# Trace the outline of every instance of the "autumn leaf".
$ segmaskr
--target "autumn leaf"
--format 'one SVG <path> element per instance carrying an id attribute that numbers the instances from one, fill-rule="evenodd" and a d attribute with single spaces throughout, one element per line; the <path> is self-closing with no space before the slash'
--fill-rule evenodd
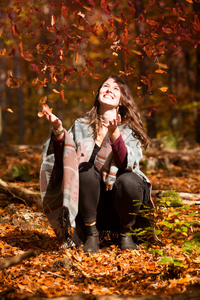
<path id="1" fill-rule="evenodd" d="M 0 58 L 2 58 L 6 53 L 6 48 L 2 49 L 4 50 L 0 50 Z"/>
<path id="2" fill-rule="evenodd" d="M 100 75 L 95 73 L 90 73 L 90 76 L 95 79 L 99 79 L 100 77 Z"/>
<path id="3" fill-rule="evenodd" d="M 163 32 L 167 33 L 168 34 L 172 34 L 173 32 L 171 28 L 167 27 L 162 27 Z"/>
<path id="4" fill-rule="evenodd" d="M 53 89 L 53 92 L 57 94 L 61 93 L 55 89 Z"/>
<path id="5" fill-rule="evenodd" d="M 19 35 L 20 33 L 16 24 L 12 26 L 12 31 L 13 35 Z"/>
<path id="6" fill-rule="evenodd" d="M 55 24 L 55 16 L 53 14 L 51 17 L 51 26 L 54 26 Z"/>
<path id="7" fill-rule="evenodd" d="M 167 74 L 167 72 L 161 69 L 157 69 L 156 68 L 155 73 L 163 74 Z"/>
<path id="8" fill-rule="evenodd" d="M 34 64 L 31 64 L 31 69 L 37 73 L 38 74 L 40 74 L 41 73 L 39 69 L 38 65 Z"/>
<path id="9" fill-rule="evenodd" d="M 13 113 L 13 110 L 9 108 L 6 109 L 6 110 L 11 113 Z"/>
<path id="10" fill-rule="evenodd" d="M 61 8 L 61 12 L 62 16 L 66 19 L 68 16 L 68 14 L 69 8 L 63 5 Z"/>
<path id="11" fill-rule="evenodd" d="M 106 68 L 107 66 L 111 61 L 112 60 L 108 57 L 109 58 L 105 58 L 103 61 L 103 68 Z"/>
<path id="12" fill-rule="evenodd" d="M 101 7 L 102 11 L 106 13 L 106 14 L 110 14 L 111 12 L 110 7 L 108 5 L 106 0 L 101 0 Z"/>
<path id="13" fill-rule="evenodd" d="M 157 110 L 155 106 L 152 106 L 148 108 L 148 116 L 150 117 L 154 111 L 158 111 Z"/>
<path id="14" fill-rule="evenodd" d="M 142 52 L 140 51 L 135 50 L 131 50 L 132 52 L 138 55 L 142 55 Z"/>
<path id="15" fill-rule="evenodd" d="M 88 57 L 84 57 L 86 62 L 86 66 L 91 67 L 89 68 L 94 68 L 94 63 L 92 59 Z"/>
<path id="16" fill-rule="evenodd" d="M 10 88 L 18 88 L 22 85 L 28 82 L 26 82 L 26 81 L 19 78 L 15 78 L 10 75 L 10 76 L 6 81 L 6 85 Z"/>
<path id="17" fill-rule="evenodd" d="M 167 94 L 169 99 L 172 104 L 177 104 L 177 100 L 174 95 L 170 94 Z"/>
<path id="18" fill-rule="evenodd" d="M 168 87 L 163 87 L 159 88 L 162 92 L 166 92 L 168 89 Z"/>
<path id="19" fill-rule="evenodd" d="M 87 0 L 88 4 L 94 7 L 95 7 L 95 2 L 94 4 L 93 0 Z"/>
<path id="20" fill-rule="evenodd" d="M 62 102 L 67 103 L 68 103 L 67 99 L 65 99 L 64 93 L 64 89 L 62 89 L 59 94 L 60 94 L 60 99 L 61 97 Z"/>
<path id="21" fill-rule="evenodd" d="M 155 2 L 155 0 L 149 0 L 149 6 L 153 6 Z"/>
<path id="22" fill-rule="evenodd" d="M 168 68 L 167 64 L 162 63 L 158 62 L 156 64 L 161 67 L 165 69 L 169 69 Z"/>
<path id="23" fill-rule="evenodd" d="M 20 54 L 22 58 L 28 61 L 31 61 L 35 59 L 33 55 L 28 51 L 23 50 L 23 46 L 21 41 L 18 46 L 20 53 Z"/>

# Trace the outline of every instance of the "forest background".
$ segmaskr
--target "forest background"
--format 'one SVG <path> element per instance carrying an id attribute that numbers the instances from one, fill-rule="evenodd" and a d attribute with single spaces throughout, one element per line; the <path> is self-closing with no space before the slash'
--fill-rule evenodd
<path id="1" fill-rule="evenodd" d="M 46 103 L 53 108 L 53 112 L 63 121 L 65 127 L 69 129 L 74 119 L 84 111 L 92 106 L 97 89 L 101 81 L 110 74 L 117 74 L 126 79 L 140 109 L 149 137 L 160 139 L 166 147 L 181 148 L 182 142 L 186 140 L 190 143 L 200 142 L 200 10 L 200 2 L 196 0 L 137 0 L 133 1 L 121 0 L 100 1 L 86 0 L 63 1 L 37 0 L 15 0 L 11 1 L 1 0 L 0 13 L 0 143 L 5 144 L 42 144 L 49 134 L 50 127 L 44 119 L 39 119 L 37 115 L 41 105 Z"/>
<path id="2" fill-rule="evenodd" d="M 0 299 L 42 299 L 83 293 L 88 298 L 100 300 L 97 295 L 123 295 L 147 295 L 146 299 L 200 299 L 199 265 L 200 261 L 199 203 L 200 197 L 200 8 L 200 0 L 25 0 L 0 0 L 0 208 Z M 69 129 L 75 118 L 92 106 L 97 89 L 104 78 L 112 74 L 121 75 L 127 82 L 139 107 L 148 134 L 152 139 L 151 147 L 145 152 L 141 167 L 153 184 L 152 196 L 156 206 L 150 215 L 156 222 L 156 233 L 161 241 L 152 241 L 152 229 L 135 231 L 139 244 L 138 251 L 121 251 L 113 241 L 102 239 L 100 252 L 92 256 L 86 254 L 78 248 L 62 250 L 58 247 L 57 239 L 43 212 L 39 189 L 39 176 L 41 160 L 42 146 L 52 129 L 44 118 L 39 118 L 42 105 L 47 104 L 62 121 L 65 127 Z M 193 290 L 197 285 L 196 298 Z"/>

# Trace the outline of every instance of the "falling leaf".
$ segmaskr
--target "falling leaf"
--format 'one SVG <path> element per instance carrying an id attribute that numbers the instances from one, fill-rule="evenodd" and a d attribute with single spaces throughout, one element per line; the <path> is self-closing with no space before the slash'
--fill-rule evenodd
<path id="1" fill-rule="evenodd" d="M 78 50 L 75 57 L 75 66 L 77 63 L 79 55 Z"/>
<path id="2" fill-rule="evenodd" d="M 157 69 L 156 68 L 155 73 L 166 74 L 167 74 L 166 71 L 165 71 L 161 69 Z"/>
<path id="3" fill-rule="evenodd" d="M 95 2 L 94 4 L 93 0 L 87 0 L 88 4 L 94 7 L 95 7 Z"/>
<path id="4" fill-rule="evenodd" d="M 167 33 L 168 34 L 172 34 L 173 32 L 171 28 L 163 27 L 162 28 L 163 32 Z"/>
<path id="5" fill-rule="evenodd" d="M 2 58 L 6 53 L 6 48 L 2 49 L 4 50 L 0 50 L 0 58 Z"/>
<path id="6" fill-rule="evenodd" d="M 171 103 L 173 104 L 177 104 L 177 100 L 175 96 L 171 94 L 168 94 L 168 97 Z"/>
<path id="7" fill-rule="evenodd" d="M 10 88 L 18 88 L 22 85 L 26 83 L 27 82 L 19 78 L 15 78 L 11 76 L 6 80 L 7 87 L 8 86 Z"/>
<path id="8" fill-rule="evenodd" d="M 168 87 L 163 87 L 159 88 L 162 92 L 166 92 L 168 89 Z"/>
<path id="9" fill-rule="evenodd" d="M 64 93 L 64 89 L 59 92 L 61 100 L 65 103 L 68 103 L 67 99 L 65 99 Z"/>
<path id="10" fill-rule="evenodd" d="M 53 89 L 53 92 L 57 94 L 61 93 L 55 89 Z"/>
<path id="11" fill-rule="evenodd" d="M 91 67 L 89 68 L 94 68 L 94 63 L 92 59 L 88 57 L 84 57 L 86 62 L 86 66 Z"/>
<path id="12" fill-rule="evenodd" d="M 95 79 L 99 79 L 100 77 L 100 75 L 95 73 L 90 73 L 90 76 Z"/>
<path id="13" fill-rule="evenodd" d="M 111 11 L 109 6 L 108 5 L 106 0 L 101 0 L 101 8 L 106 14 L 110 14 Z"/>
<path id="14" fill-rule="evenodd" d="M 138 55 L 142 55 L 141 51 L 133 50 L 131 50 L 132 52 Z"/>
<path id="15" fill-rule="evenodd" d="M 38 65 L 34 64 L 31 64 L 31 69 L 37 73 L 38 74 L 40 74 L 41 73 L 39 69 Z"/>
<path id="16" fill-rule="evenodd" d="M 61 12 L 62 16 L 66 19 L 68 16 L 68 12 L 69 8 L 63 5 L 61 8 Z"/>
<path id="17" fill-rule="evenodd" d="M 20 33 L 16 24 L 14 25 L 13 25 L 11 29 L 12 31 L 13 35 L 19 35 Z"/>
<path id="18" fill-rule="evenodd" d="M 148 108 L 148 116 L 150 117 L 154 111 L 158 111 L 157 110 L 155 106 L 152 106 Z"/>
<path id="19" fill-rule="evenodd" d="M 46 105 L 47 100 L 47 96 L 45 96 L 41 98 L 39 102 L 39 106 L 43 106 L 45 104 Z"/>
<path id="20" fill-rule="evenodd" d="M 78 11 L 77 15 L 83 18 L 85 18 L 85 15 L 83 13 L 79 12 Z"/>
<path id="21" fill-rule="evenodd" d="M 156 64 L 165 69 L 169 69 L 168 68 L 167 64 L 162 63 L 158 62 Z"/>
<path id="22" fill-rule="evenodd" d="M 13 110 L 9 108 L 7 108 L 7 111 L 11 113 L 13 113 Z"/>
<path id="23" fill-rule="evenodd" d="M 53 14 L 51 17 L 51 26 L 54 26 L 55 24 L 55 16 Z"/>

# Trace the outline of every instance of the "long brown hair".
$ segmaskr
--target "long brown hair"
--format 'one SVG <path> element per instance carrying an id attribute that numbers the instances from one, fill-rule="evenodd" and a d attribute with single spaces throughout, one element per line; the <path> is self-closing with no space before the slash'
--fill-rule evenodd
<path id="1" fill-rule="evenodd" d="M 122 122 L 128 119 L 130 120 L 129 126 L 134 131 L 134 137 L 138 139 L 143 147 L 147 148 L 149 141 L 144 129 L 143 125 L 138 108 L 135 102 L 128 86 L 126 82 L 120 77 L 115 75 L 111 75 L 102 82 L 98 89 L 92 109 L 85 113 L 81 118 L 86 118 L 93 131 L 95 140 L 98 134 L 98 130 L 101 124 L 101 119 L 99 113 L 99 92 L 103 84 L 110 78 L 111 78 L 116 82 L 120 89 L 121 95 L 120 102 L 119 111 L 118 111 L 121 116 Z"/>

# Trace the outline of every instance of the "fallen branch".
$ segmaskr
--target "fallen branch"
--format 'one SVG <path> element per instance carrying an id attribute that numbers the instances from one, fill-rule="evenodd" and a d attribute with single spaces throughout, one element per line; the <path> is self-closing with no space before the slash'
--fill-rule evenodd
<path id="1" fill-rule="evenodd" d="M 38 209 L 42 209 L 42 202 L 39 194 L 35 192 L 29 190 L 25 188 L 18 186 L 14 184 L 8 184 L 4 181 L 1 178 L 0 180 L 0 190 L 10 194 L 14 197 L 19 199 L 26 203 L 26 204 L 30 206 L 34 204 L 36 205 Z"/>
<path id="2" fill-rule="evenodd" d="M 30 257 L 36 256 L 37 255 L 35 251 L 34 250 L 30 250 L 26 252 L 17 256 L 13 257 L 9 259 L 5 259 L 5 258 L 0 260 L 0 270 L 4 270 L 3 269 L 11 267 L 11 266 L 19 264 L 24 260 Z"/>
<path id="3" fill-rule="evenodd" d="M 179 196 L 183 199 L 183 203 L 186 204 L 200 204 L 200 194 L 189 193 L 183 192 L 178 192 L 176 191 Z M 152 196 L 156 196 L 158 193 L 158 195 L 163 193 L 167 191 L 161 190 L 152 190 L 151 194 Z"/>

